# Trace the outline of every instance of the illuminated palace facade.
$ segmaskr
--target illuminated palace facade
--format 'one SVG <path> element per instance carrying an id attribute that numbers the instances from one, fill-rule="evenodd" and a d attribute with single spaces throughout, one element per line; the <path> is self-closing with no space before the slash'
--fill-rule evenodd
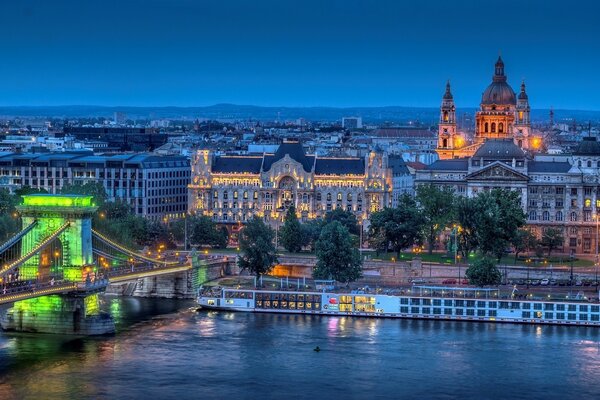
<path id="1" fill-rule="evenodd" d="M 369 214 L 391 205 L 400 188 L 394 191 L 393 185 L 400 169 L 406 167 L 402 161 L 381 153 L 371 152 L 364 158 L 331 158 L 306 155 L 301 144 L 296 141 L 284 141 L 274 154 L 234 156 L 216 156 L 209 150 L 199 150 L 192 159 L 192 182 L 190 186 L 190 212 L 209 216 L 218 223 L 232 225 L 234 232 L 245 221 L 256 215 L 273 224 L 281 222 L 288 208 L 294 204 L 299 218 L 304 221 L 325 216 L 327 212 L 337 208 L 353 212 L 361 222 L 369 218 Z"/>
<path id="2" fill-rule="evenodd" d="M 475 120 L 475 133 L 473 142 L 469 144 L 464 136 L 457 132 L 456 115 L 455 105 L 449 82 L 447 83 L 441 106 L 440 114 L 437 153 L 440 159 L 448 159 L 470 157 L 489 139 L 512 139 L 517 146 L 525 150 L 532 149 L 540 145 L 539 139 L 533 138 L 531 133 L 530 114 L 530 108 L 524 81 L 521 85 L 520 92 L 517 97 L 511 86 L 507 82 L 503 60 L 499 57 L 495 65 L 495 69 L 492 81 L 483 93 L 479 109 L 476 113 Z"/>

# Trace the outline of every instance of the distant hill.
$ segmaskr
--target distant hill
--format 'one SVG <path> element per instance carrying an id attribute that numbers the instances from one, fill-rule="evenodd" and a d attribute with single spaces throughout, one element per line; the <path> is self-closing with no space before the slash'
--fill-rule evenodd
<path id="1" fill-rule="evenodd" d="M 364 123 L 407 123 L 411 121 L 418 121 L 425 124 L 436 124 L 439 117 L 439 109 L 435 107 L 411 107 L 397 106 L 375 107 L 350 107 L 346 108 L 328 107 L 268 107 L 248 105 L 222 104 L 200 107 L 136 107 L 68 105 L 64 106 L 0 106 L 0 117 L 60 117 L 64 118 L 85 117 L 101 117 L 112 118 L 115 112 L 122 112 L 132 119 L 205 119 L 232 120 L 287 121 L 302 118 L 311 121 L 340 121 L 342 117 L 355 116 L 361 116 Z M 600 121 L 600 111 L 554 110 L 556 121 L 568 118 L 574 118 L 578 121 Z M 549 109 L 534 109 L 531 116 L 534 121 L 547 121 L 549 117 Z M 457 111 L 457 118 L 466 115 L 472 118 L 475 112 L 476 108 L 462 108 Z"/>

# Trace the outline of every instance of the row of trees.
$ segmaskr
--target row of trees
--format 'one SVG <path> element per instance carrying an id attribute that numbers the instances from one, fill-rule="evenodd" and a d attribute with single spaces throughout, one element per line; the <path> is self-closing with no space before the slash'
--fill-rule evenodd
<path id="1" fill-rule="evenodd" d="M 315 279 L 335 280 L 344 283 L 348 283 L 354 281 L 362 276 L 362 262 L 355 240 L 358 227 L 354 215 L 340 210 L 329 214 L 325 219 L 302 224 L 297 220 L 294 208 L 290 207 L 286 215 L 285 222 L 280 232 L 281 245 L 288 250 L 296 252 L 305 247 L 311 247 L 315 250 L 317 262 L 312 274 Z M 269 272 L 277 262 L 277 250 L 275 244 L 275 230 L 256 217 L 248 221 L 241 233 L 239 242 L 241 253 L 238 259 L 238 265 L 258 277 Z"/>

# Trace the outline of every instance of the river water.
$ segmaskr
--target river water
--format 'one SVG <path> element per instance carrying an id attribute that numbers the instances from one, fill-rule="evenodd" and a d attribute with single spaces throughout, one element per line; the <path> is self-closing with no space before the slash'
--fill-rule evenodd
<path id="1" fill-rule="evenodd" d="M 330 399 L 368 399 L 391 398 L 414 399 L 600 399 L 600 329 L 591 328 L 353 318 L 193 311 L 194 302 L 163 300 L 106 297 L 104 306 L 116 317 L 118 333 L 112 337 L 76 339 L 49 335 L 0 334 L 0 399 Z M 318 345 L 322 351 L 312 351 Z"/>

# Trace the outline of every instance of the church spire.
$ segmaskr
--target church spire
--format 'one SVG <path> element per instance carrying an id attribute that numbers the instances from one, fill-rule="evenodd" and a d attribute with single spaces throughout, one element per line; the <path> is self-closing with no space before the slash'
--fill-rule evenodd
<path id="1" fill-rule="evenodd" d="M 504 82 L 506 81 L 506 77 L 504 71 L 504 63 L 501 57 L 499 55 L 498 59 L 495 64 L 495 73 L 493 77 L 493 81 L 496 82 Z"/>
<path id="2" fill-rule="evenodd" d="M 452 96 L 450 83 L 449 79 L 446 84 L 446 89 L 445 93 L 443 97 L 444 100 L 452 100 L 453 98 L 453 94 Z"/>

